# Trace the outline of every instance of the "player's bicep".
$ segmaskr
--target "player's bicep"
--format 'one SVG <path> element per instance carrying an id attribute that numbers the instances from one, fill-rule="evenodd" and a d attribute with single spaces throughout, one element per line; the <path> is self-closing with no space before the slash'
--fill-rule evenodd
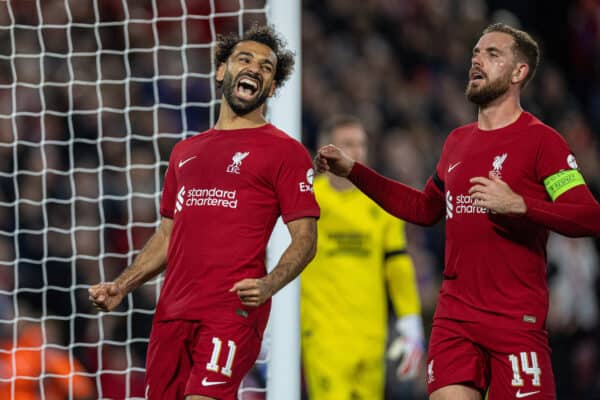
<path id="1" fill-rule="evenodd" d="M 555 201 L 572 189 L 582 186 L 586 187 L 584 179 L 581 173 L 576 169 L 569 169 L 560 171 L 549 176 L 544 179 L 543 183 L 548 194 L 552 201 Z"/>

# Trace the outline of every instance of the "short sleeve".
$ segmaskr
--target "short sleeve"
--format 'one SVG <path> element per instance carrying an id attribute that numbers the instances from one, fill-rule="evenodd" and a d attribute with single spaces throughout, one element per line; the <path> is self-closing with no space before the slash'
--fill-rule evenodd
<path id="1" fill-rule="evenodd" d="M 281 215 L 284 222 L 287 223 L 293 220 L 305 217 L 319 217 L 320 211 L 314 195 L 313 185 L 314 173 L 311 159 L 305 148 L 298 142 L 294 139 L 289 139 L 279 151 L 282 157 L 275 179 L 274 185 L 279 200 Z"/>
<path id="2" fill-rule="evenodd" d="M 172 151 L 168 167 L 165 173 L 165 177 L 163 187 L 160 209 L 160 214 L 164 217 L 168 218 L 173 219 L 175 210 L 174 211 L 177 186 L 174 164 L 174 155 L 175 151 Z"/>

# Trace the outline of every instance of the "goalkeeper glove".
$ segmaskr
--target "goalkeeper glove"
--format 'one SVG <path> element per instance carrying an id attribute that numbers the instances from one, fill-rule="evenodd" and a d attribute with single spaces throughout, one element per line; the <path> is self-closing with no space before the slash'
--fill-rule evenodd
<path id="1" fill-rule="evenodd" d="M 396 373 L 397 378 L 401 381 L 409 380 L 415 378 L 422 363 L 424 352 L 424 347 L 423 330 L 421 317 L 415 314 L 403 317 L 397 320 L 396 324 L 396 328 L 399 334 L 390 344 L 387 354 L 387 358 L 397 364 Z"/>

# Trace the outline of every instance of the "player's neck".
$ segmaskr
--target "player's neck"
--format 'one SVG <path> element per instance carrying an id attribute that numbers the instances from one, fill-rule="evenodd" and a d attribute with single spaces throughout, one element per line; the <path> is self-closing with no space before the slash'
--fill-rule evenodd
<path id="1" fill-rule="evenodd" d="M 478 128 L 482 130 L 493 130 L 502 128 L 511 124 L 517 120 L 523 111 L 519 101 L 518 95 L 509 95 L 509 96 L 498 99 L 485 106 L 479 107 L 478 114 Z"/>
<path id="2" fill-rule="evenodd" d="M 251 128 L 259 127 L 266 124 L 267 122 L 264 117 L 263 110 L 264 112 L 264 104 L 246 115 L 239 115 L 234 112 L 224 98 L 222 98 L 220 111 L 219 113 L 219 117 L 215 125 L 215 129 L 222 130 L 229 130 Z"/>
<path id="3" fill-rule="evenodd" d="M 353 188 L 354 188 L 354 186 L 348 179 L 341 177 L 335 175 L 330 173 L 327 173 L 328 179 L 330 184 L 333 189 L 339 192 L 349 190 Z"/>

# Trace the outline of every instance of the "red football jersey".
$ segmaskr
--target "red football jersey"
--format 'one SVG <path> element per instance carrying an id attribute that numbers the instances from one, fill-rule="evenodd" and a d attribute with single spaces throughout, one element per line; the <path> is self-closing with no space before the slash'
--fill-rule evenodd
<path id="1" fill-rule="evenodd" d="M 313 173 L 312 161 L 308 153 L 300 143 L 272 125 L 268 124 L 258 128 L 227 130 L 212 129 L 178 143 L 173 149 L 166 174 L 160 211 L 163 216 L 175 220 L 169 245 L 166 275 L 156 313 L 156 321 L 180 319 L 197 320 L 204 318 L 220 318 L 225 319 L 244 318 L 264 329 L 269 313 L 270 301 L 257 308 L 244 307 L 235 293 L 228 292 L 234 283 L 245 278 L 258 278 L 266 275 L 265 260 L 266 246 L 276 220 L 281 215 L 285 223 L 303 217 L 319 217 L 319 209 L 312 190 Z"/>
<path id="2" fill-rule="evenodd" d="M 446 202 L 446 263 L 443 282 L 436 311 L 437 317 L 486 322 L 519 329 L 540 328 L 544 326 L 549 303 L 546 279 L 546 256 L 545 249 L 548 233 L 547 229 L 522 217 L 499 216 L 474 205 L 468 191 L 473 184 L 468 181 L 475 176 L 487 177 L 492 172 L 503 179 L 515 192 L 528 197 L 551 201 L 543 183 L 545 178 L 562 170 L 577 168 L 575 159 L 564 139 L 555 131 L 524 111 L 517 121 L 506 127 L 488 131 L 479 130 L 476 123 L 455 129 L 447 139 L 436 169 Z"/>

